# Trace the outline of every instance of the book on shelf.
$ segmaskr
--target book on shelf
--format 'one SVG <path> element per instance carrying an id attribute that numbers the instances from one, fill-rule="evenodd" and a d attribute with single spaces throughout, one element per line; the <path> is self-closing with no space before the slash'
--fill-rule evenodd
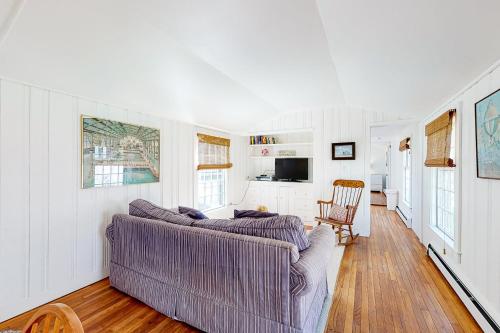
<path id="1" fill-rule="evenodd" d="M 277 139 L 275 137 L 269 136 L 250 136 L 250 145 L 272 144 L 276 144 L 277 143 Z"/>

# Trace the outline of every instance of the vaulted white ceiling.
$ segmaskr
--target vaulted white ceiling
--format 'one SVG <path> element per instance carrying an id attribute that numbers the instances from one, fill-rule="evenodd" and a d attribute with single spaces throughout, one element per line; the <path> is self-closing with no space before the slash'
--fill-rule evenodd
<path id="1" fill-rule="evenodd" d="M 430 112 L 447 98 L 500 58 L 499 25 L 500 2 L 496 0 L 463 1 L 355 0 L 248 0 L 244 1 L 224 0 L 86 0 L 74 1 L 52 0 L 2 0 L 0 6 L 0 76 L 16 79 L 163 116 L 234 131 L 239 131 L 254 123 L 283 112 L 323 108 L 344 103 L 380 111 L 389 111 L 423 115 Z M 16 20 L 12 20 L 17 6 L 24 3 Z"/>

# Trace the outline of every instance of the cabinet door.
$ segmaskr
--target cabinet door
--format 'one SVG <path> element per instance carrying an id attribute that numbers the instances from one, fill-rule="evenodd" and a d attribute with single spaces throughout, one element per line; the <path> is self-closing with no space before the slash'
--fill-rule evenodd
<path id="1" fill-rule="evenodd" d="M 277 212 L 278 210 L 278 190 L 277 188 L 274 184 L 270 183 L 269 184 L 265 184 L 265 186 L 262 193 L 260 193 L 260 196 L 264 198 L 263 203 L 268 208 L 269 212 Z"/>
<path id="2" fill-rule="evenodd" d="M 282 215 L 286 215 L 290 214 L 290 194 L 291 190 L 289 187 L 285 186 L 280 186 L 278 190 L 278 213 Z"/>

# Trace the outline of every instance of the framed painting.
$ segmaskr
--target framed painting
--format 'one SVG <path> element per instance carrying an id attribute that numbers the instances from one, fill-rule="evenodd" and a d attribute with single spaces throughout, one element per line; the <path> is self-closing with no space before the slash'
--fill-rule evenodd
<path id="1" fill-rule="evenodd" d="M 343 143 L 332 143 L 332 160 L 355 160 L 355 142 L 345 142 Z"/>
<path id="2" fill-rule="evenodd" d="M 160 130 L 148 127 L 88 116 L 81 116 L 81 188 L 88 188 L 150 183 L 159 182 L 160 172 Z"/>
<path id="3" fill-rule="evenodd" d="M 475 104 L 476 147 L 477 178 L 500 179 L 500 89 L 499 89 L 476 103 Z"/>

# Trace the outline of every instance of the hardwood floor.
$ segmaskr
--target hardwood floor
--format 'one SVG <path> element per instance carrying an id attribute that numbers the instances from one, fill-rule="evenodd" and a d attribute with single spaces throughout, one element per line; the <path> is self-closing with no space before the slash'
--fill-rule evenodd
<path id="1" fill-rule="evenodd" d="M 108 278 L 98 282 L 63 297 L 54 301 L 64 303 L 72 307 L 82 322 L 85 333 L 98 332 L 170 332 L 174 333 L 195 332 L 200 332 L 200 331 L 188 325 L 169 318 L 159 313 L 153 309 L 137 300 L 110 287 Z M 0 324 L 0 331 L 8 329 L 21 329 L 35 311 L 33 310 Z"/>
<path id="2" fill-rule="evenodd" d="M 356 244 L 346 248 L 339 273 L 334 296 L 334 302 L 330 311 L 327 328 L 328 332 L 482 332 L 463 304 L 433 263 L 426 255 L 425 249 L 418 240 L 415 234 L 402 223 L 396 213 L 379 206 L 371 206 L 372 219 L 371 234 L 370 238 L 359 238 Z"/>
<path id="3" fill-rule="evenodd" d="M 425 249 L 418 241 L 415 235 L 405 227 L 394 212 L 389 212 L 383 207 L 372 206 L 372 234 L 370 238 L 358 238 L 357 243 L 346 248 L 339 273 L 332 307 L 328 319 L 327 332 L 477 332 L 481 331 L 471 316 L 435 266 L 425 254 Z M 93 332 L 199 332 L 196 329 L 162 315 L 138 301 L 110 287 L 106 279 L 56 300 L 72 307 L 80 318 L 86 333 Z M 22 328 L 34 312 L 30 311 L 6 322 L 0 324 L 0 330 Z"/>
<path id="4" fill-rule="evenodd" d="M 370 200 L 371 198 L 370 204 L 372 205 L 383 206 L 387 206 L 387 199 L 384 193 L 380 192 L 370 192 Z"/>

